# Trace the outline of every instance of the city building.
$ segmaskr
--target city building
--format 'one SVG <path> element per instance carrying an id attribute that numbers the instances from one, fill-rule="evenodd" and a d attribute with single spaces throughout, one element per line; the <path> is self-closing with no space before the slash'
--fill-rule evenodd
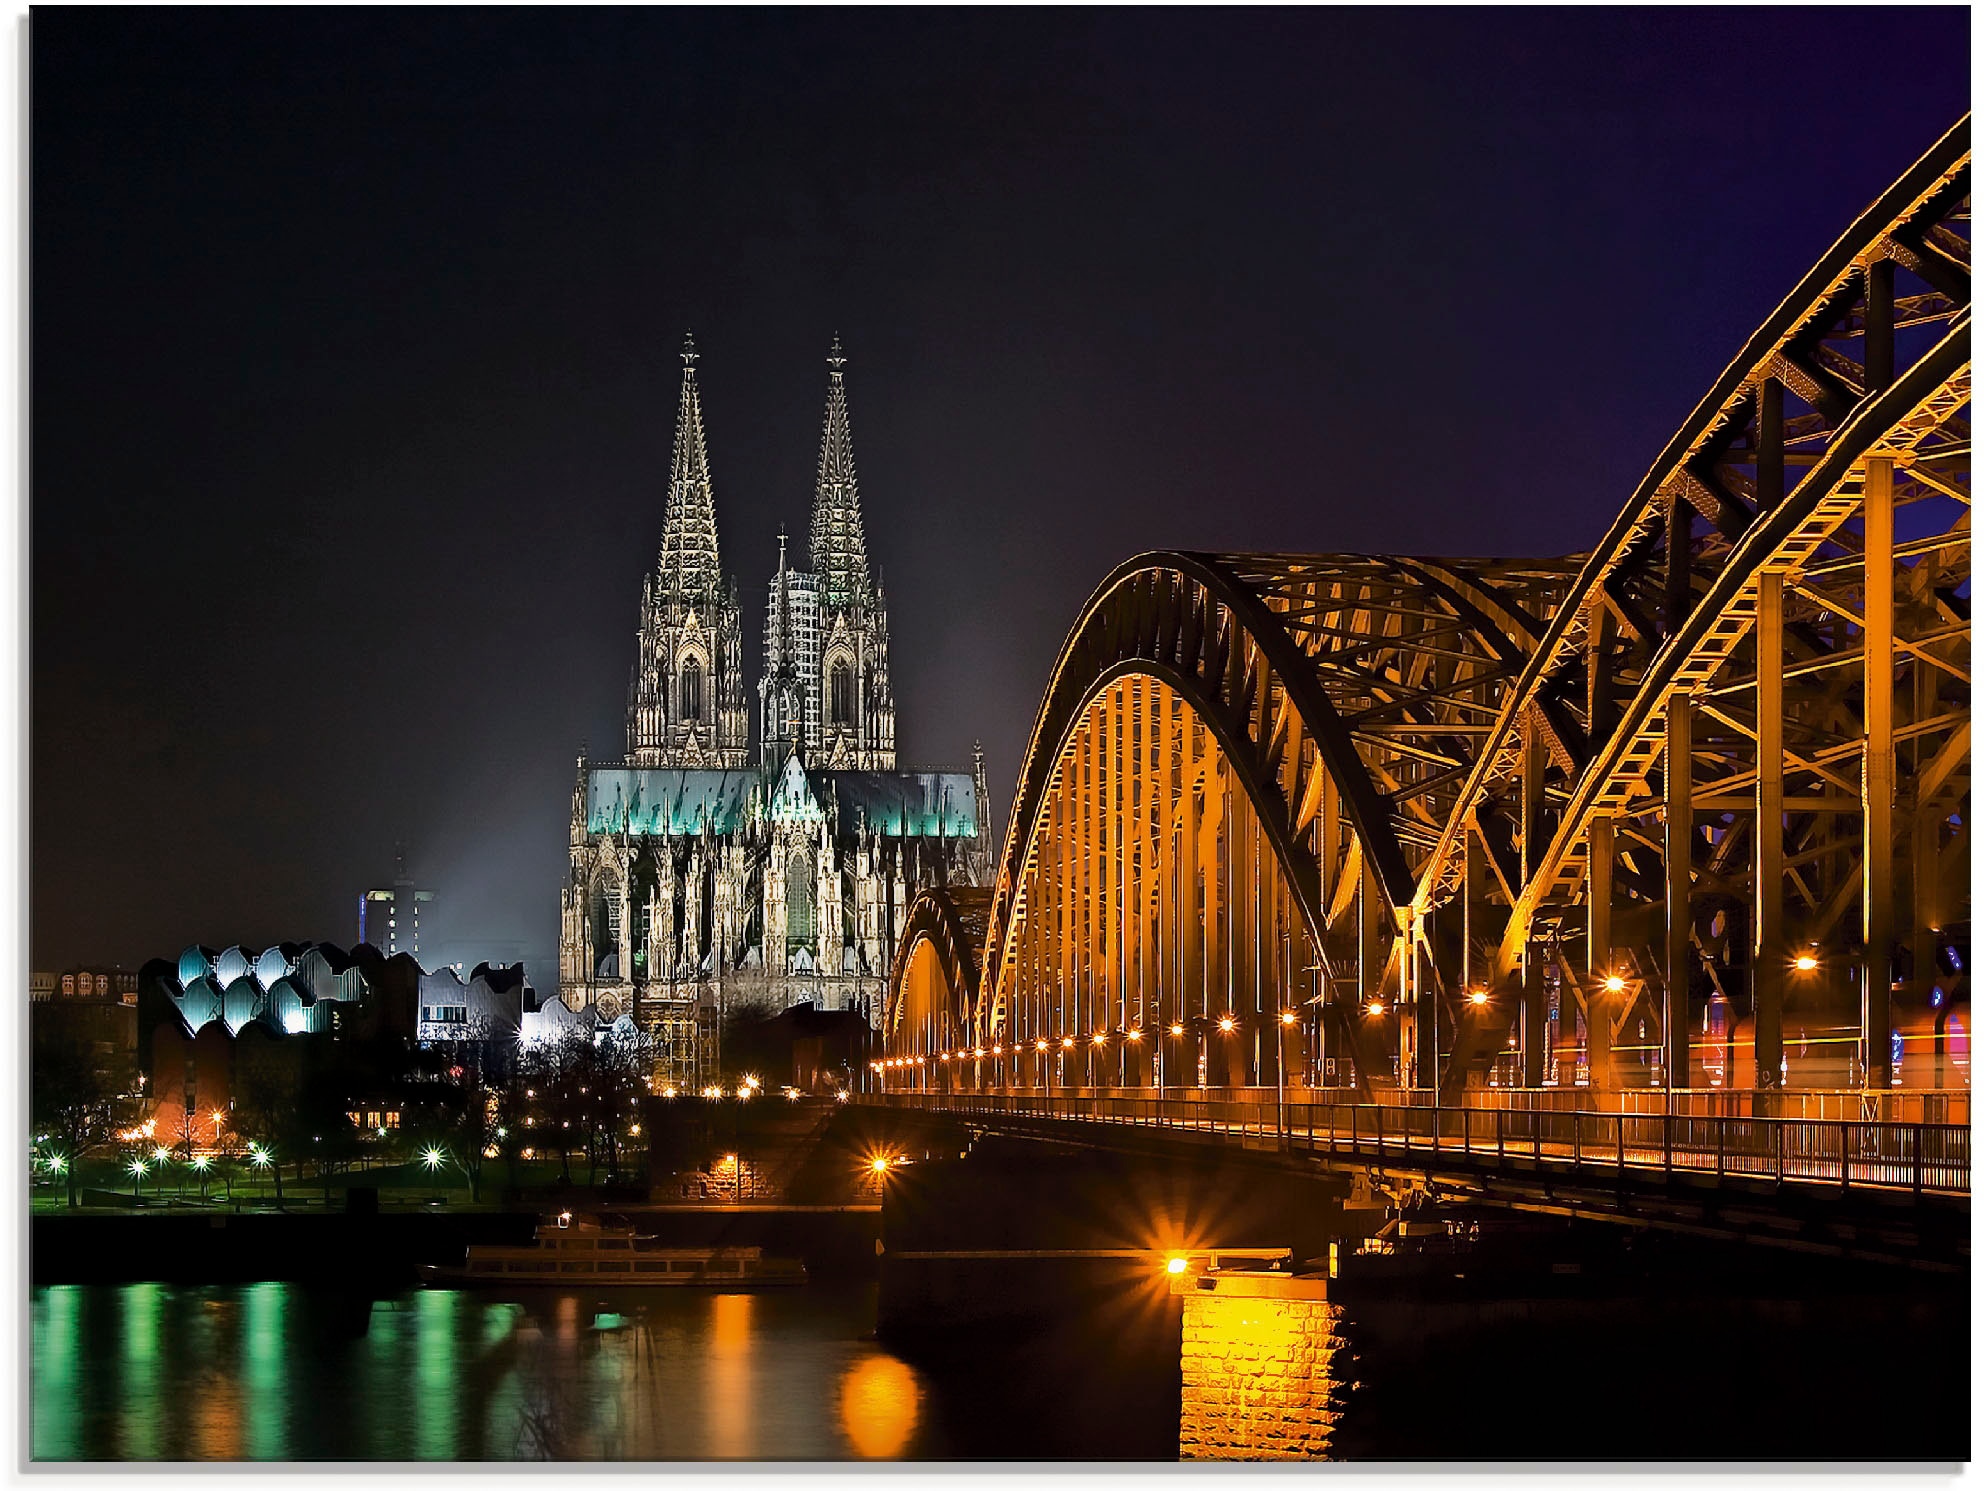
<path id="1" fill-rule="evenodd" d="M 906 907 L 923 886 L 982 882 L 989 873 L 990 827 L 982 755 L 969 772 L 899 770 L 885 594 L 871 571 L 856 478 L 841 345 L 834 341 L 805 570 L 794 568 L 783 535 L 768 595 L 757 760 L 749 761 L 736 586 L 722 569 L 695 350 L 687 347 L 659 559 L 643 586 L 624 760 L 578 763 L 571 808 L 570 868 L 561 903 L 560 998 L 569 1009 L 595 1007 L 602 1022 L 628 1018 L 654 1039 L 665 1079 L 695 1085 L 714 1064 L 719 1013 L 741 1001 L 774 1012 L 801 1003 L 875 1018 Z"/>
<path id="2" fill-rule="evenodd" d="M 420 957 L 420 908 L 435 899 L 434 890 L 417 887 L 407 868 L 405 844 L 396 845 L 396 874 L 391 886 L 371 889 L 361 893 L 358 906 L 358 942 L 379 948 L 389 956 L 404 952 Z"/>
<path id="3" fill-rule="evenodd" d="M 59 972 L 31 972 L 30 977 L 30 1001 L 37 1002 L 52 1000 L 96 1000 L 135 1005 L 137 1001 L 138 976 L 136 972 L 116 967 L 78 967 Z"/>
<path id="4" fill-rule="evenodd" d="M 409 953 L 388 957 L 366 943 L 347 951 L 328 943 L 281 943 L 254 954 L 240 945 L 221 950 L 192 945 L 173 964 L 158 959 L 141 971 L 138 1009 L 132 1011 L 136 1060 L 148 1078 L 149 1100 L 160 1133 L 204 1143 L 210 1137 L 195 1124 L 221 1122 L 247 1088 L 292 1090 L 303 1078 L 313 1040 L 379 1042 L 403 1053 L 415 1046 L 461 1049 L 485 1069 L 500 1067 L 516 1050 L 526 1021 L 534 1018 L 539 1003 L 520 966 L 478 965 L 465 981 L 451 966 L 429 973 Z"/>

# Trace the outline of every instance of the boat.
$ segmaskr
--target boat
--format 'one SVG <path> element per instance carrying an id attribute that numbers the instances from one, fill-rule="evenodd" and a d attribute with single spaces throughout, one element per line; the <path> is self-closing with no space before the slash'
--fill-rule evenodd
<path id="1" fill-rule="evenodd" d="M 669 1248 L 654 1246 L 652 1237 L 638 1236 L 633 1228 L 574 1218 L 567 1212 L 553 1222 L 538 1225 L 535 1245 L 469 1245 L 462 1265 L 421 1264 L 418 1271 L 423 1284 L 447 1286 L 595 1284 L 599 1285 L 739 1288 L 806 1283 L 807 1271 L 799 1259 L 767 1258 L 759 1247 Z"/>

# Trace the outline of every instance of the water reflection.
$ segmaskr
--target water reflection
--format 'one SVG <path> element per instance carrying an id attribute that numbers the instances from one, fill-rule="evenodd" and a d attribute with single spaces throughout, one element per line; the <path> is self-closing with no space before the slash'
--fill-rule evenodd
<path id="1" fill-rule="evenodd" d="M 240 1365 L 246 1456 L 258 1460 L 282 1460 L 292 1455 L 288 1429 L 290 1410 L 287 1363 L 291 1348 L 286 1323 L 293 1286 L 264 1281 L 243 1290 Z"/>
<path id="2" fill-rule="evenodd" d="M 705 1399 L 715 1455 L 726 1458 L 741 1458 L 750 1454 L 750 1358 L 755 1344 L 752 1331 L 753 1295 L 724 1293 L 712 1299 L 713 1325 Z"/>
<path id="3" fill-rule="evenodd" d="M 867 1459 L 892 1459 L 901 1457 L 917 1425 L 922 1392 L 915 1373 L 902 1362 L 892 1357 L 877 1355 L 851 1363 L 842 1376 L 839 1391 L 839 1412 L 842 1429 L 856 1454 Z"/>
<path id="4" fill-rule="evenodd" d="M 370 1304 L 279 1282 L 242 1287 L 177 1288 L 158 1284 L 44 1288 L 31 1295 L 30 1454 L 37 1460 L 821 1459 L 943 1457 L 954 1449 L 927 1409 L 928 1381 L 869 1339 L 874 1317 L 873 1286 L 820 1284 L 781 1293 L 712 1295 L 691 1291 L 521 1291 L 506 1299 L 473 1292 L 416 1291 Z"/>

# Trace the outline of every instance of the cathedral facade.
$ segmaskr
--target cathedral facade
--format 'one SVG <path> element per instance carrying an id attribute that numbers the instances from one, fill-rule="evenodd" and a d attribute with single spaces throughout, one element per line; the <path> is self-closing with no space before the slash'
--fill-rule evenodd
<path id="1" fill-rule="evenodd" d="M 835 339 L 804 571 L 793 565 L 783 534 L 767 597 L 755 760 L 751 752 L 738 587 L 722 567 L 695 352 L 687 346 L 659 557 L 643 586 L 621 761 L 579 762 L 572 797 L 569 873 L 561 905 L 560 994 L 569 1006 L 593 1005 L 609 1020 L 626 1015 L 655 1037 L 660 1075 L 688 1090 L 715 1073 L 721 1016 L 728 1007 L 855 1009 L 877 1018 L 897 933 L 916 891 L 933 884 L 984 884 L 990 876 L 990 823 L 982 754 L 969 772 L 898 770 L 886 602 L 869 564 L 853 457 L 841 348 Z"/>

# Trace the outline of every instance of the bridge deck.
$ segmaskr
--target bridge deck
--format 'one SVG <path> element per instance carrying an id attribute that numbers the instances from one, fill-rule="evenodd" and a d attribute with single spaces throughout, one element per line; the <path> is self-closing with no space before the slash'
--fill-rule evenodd
<path id="1" fill-rule="evenodd" d="M 1445 1107 L 1303 1101 L 1276 1106 L 1273 1089 L 1238 1100 L 1159 1096 L 1156 1092 L 1050 1093 L 1037 1091 L 873 1094 L 864 1101 L 984 1120 L 1031 1119 L 1089 1123 L 1211 1136 L 1239 1144 L 1358 1161 L 1466 1162 L 1476 1167 L 1512 1162 L 1576 1175 L 1685 1176 L 1765 1182 L 1796 1188 L 1881 1191 L 1900 1196 L 1969 1197 L 1970 1135 L 1968 1125 L 1715 1115 Z"/>

